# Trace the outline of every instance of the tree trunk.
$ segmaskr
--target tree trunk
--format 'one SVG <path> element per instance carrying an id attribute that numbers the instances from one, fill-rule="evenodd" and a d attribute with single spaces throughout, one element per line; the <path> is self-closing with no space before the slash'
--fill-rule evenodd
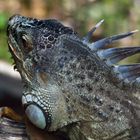
<path id="1" fill-rule="evenodd" d="M 4 117 L 1 117 L 0 120 L 0 140 L 28 140 L 26 130 L 24 123 L 20 122 L 18 122 L 8 119 Z"/>

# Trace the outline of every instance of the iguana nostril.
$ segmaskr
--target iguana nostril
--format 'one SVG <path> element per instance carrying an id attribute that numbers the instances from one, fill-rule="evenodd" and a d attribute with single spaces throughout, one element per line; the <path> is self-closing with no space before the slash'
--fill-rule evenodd
<path id="1" fill-rule="evenodd" d="M 41 129 L 45 129 L 46 125 L 46 120 L 44 114 L 40 108 L 37 106 L 32 104 L 30 105 L 26 108 L 25 112 L 31 122 L 36 126 Z"/>

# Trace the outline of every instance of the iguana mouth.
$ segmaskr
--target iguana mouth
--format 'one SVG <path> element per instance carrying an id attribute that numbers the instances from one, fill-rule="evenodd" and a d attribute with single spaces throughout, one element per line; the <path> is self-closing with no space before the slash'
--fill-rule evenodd
<path id="1" fill-rule="evenodd" d="M 9 51 L 11 52 L 12 56 L 16 62 L 17 61 L 21 59 L 19 57 L 16 53 L 16 48 L 15 50 L 14 46 L 12 46 L 11 42 L 10 44 L 8 40 Z"/>
<path id="2" fill-rule="evenodd" d="M 13 20 L 12 21 L 11 23 L 11 19 L 8 24 L 7 31 L 8 39 L 8 43 L 9 49 L 12 55 L 12 57 L 16 60 L 14 61 L 22 59 L 20 57 L 20 56 L 17 55 L 18 52 L 17 52 L 19 49 L 18 45 L 16 41 L 17 40 L 15 40 L 13 35 L 15 35 L 15 31 L 14 24 L 15 24 Z"/>
<path id="3" fill-rule="evenodd" d="M 8 40 L 9 47 L 10 51 L 15 59 L 17 60 L 17 59 L 22 61 L 24 58 L 25 54 L 31 51 L 32 49 L 32 43 L 31 39 L 27 36 L 25 32 L 22 31 L 20 27 L 22 26 L 22 24 L 20 20 L 22 18 L 25 20 L 24 17 L 18 16 L 20 15 L 16 15 L 9 19 L 7 30 Z M 32 21 L 31 19 L 28 21 Z"/>
<path id="4" fill-rule="evenodd" d="M 20 35 L 18 35 L 19 33 L 17 27 L 18 29 L 18 21 L 17 17 L 15 20 L 15 16 L 12 18 L 10 18 L 9 23 L 7 28 L 8 42 L 9 50 L 12 55 L 12 57 L 14 60 L 14 69 L 15 69 L 20 72 L 20 74 L 25 76 L 27 81 L 27 77 L 29 77 L 28 79 L 32 78 L 31 77 L 31 74 L 28 72 L 27 71 L 24 65 L 24 55 L 22 50 L 21 49 L 21 45 L 23 44 L 19 44 L 20 40 Z M 30 81 L 29 79 L 28 81 Z"/>

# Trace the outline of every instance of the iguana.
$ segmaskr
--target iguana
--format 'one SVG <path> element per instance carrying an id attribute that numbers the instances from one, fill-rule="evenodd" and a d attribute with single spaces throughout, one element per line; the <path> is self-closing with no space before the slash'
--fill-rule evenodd
<path id="1" fill-rule="evenodd" d="M 133 35 L 137 31 L 133 31 L 105 38 L 94 42 L 90 42 L 91 37 L 94 32 L 101 24 L 103 20 L 98 23 L 88 32 L 86 36 L 82 38 L 71 28 L 65 26 L 55 19 L 40 20 L 17 15 L 15 15 L 9 19 L 7 31 L 9 48 L 22 79 L 24 85 L 23 89 L 22 102 L 26 115 L 33 124 L 42 130 L 50 132 L 59 131 L 65 132 L 66 136 L 71 140 L 140 140 L 140 64 L 118 65 L 119 61 L 127 57 L 140 52 L 140 47 L 112 48 L 106 48 L 106 46 L 120 39 Z"/>

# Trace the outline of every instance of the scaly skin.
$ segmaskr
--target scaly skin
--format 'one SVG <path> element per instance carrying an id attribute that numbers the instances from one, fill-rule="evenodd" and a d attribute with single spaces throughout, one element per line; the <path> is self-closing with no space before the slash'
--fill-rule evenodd
<path id="1" fill-rule="evenodd" d="M 53 131 L 60 131 L 65 132 L 67 136 L 71 140 L 136 140 L 140 139 L 140 129 L 139 94 L 139 75 L 140 65 L 129 66 L 121 67 L 113 65 L 118 61 L 130 55 L 140 52 L 140 48 L 117 49 L 111 50 L 112 54 L 107 55 L 110 50 L 103 47 L 108 44 L 109 44 L 113 41 L 126 37 L 134 33 L 132 32 L 108 38 L 94 43 L 90 43 L 89 39 L 94 31 L 99 26 L 100 22 L 82 39 L 70 28 L 64 26 L 56 20 L 40 20 L 23 17 L 19 15 L 15 15 L 9 20 L 8 27 L 8 42 L 11 53 L 15 61 L 17 69 L 21 75 L 24 85 L 24 89 L 22 98 L 22 102 L 27 116 L 31 122 L 39 128 L 45 130 L 52 132 Z"/>

